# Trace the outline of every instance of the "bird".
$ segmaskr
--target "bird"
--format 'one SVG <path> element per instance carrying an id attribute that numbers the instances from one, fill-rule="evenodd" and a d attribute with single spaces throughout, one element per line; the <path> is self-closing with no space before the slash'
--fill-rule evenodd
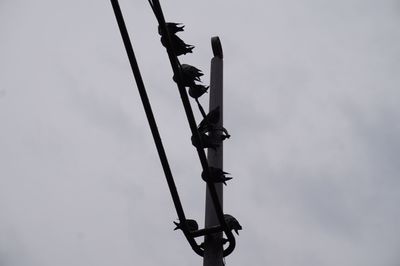
<path id="1" fill-rule="evenodd" d="M 179 223 L 174 221 L 173 223 L 177 226 L 173 229 L 175 230 L 179 230 L 177 229 L 184 230 L 186 229 L 190 231 L 195 231 L 199 229 L 197 222 L 195 220 L 191 219 L 187 219 L 182 222 Z"/>
<path id="2" fill-rule="evenodd" d="M 182 80 L 183 84 L 185 87 L 189 87 L 195 85 L 195 81 L 201 81 L 200 78 L 200 77 L 204 75 L 201 70 L 191 65 L 185 64 L 181 64 L 180 68 L 181 72 Z M 173 79 L 174 81 L 178 83 L 177 78 L 174 74 Z"/>
<path id="3" fill-rule="evenodd" d="M 209 86 L 205 86 L 200 84 L 194 84 L 190 86 L 189 87 L 189 94 L 191 97 L 196 99 L 200 97 L 205 93 L 206 93 L 209 88 Z"/>
<path id="4" fill-rule="evenodd" d="M 199 133 L 200 132 L 201 132 L 221 131 L 221 140 L 229 139 L 231 136 L 228 132 L 224 127 L 218 127 L 215 125 L 219 122 L 220 116 L 220 106 L 217 106 L 217 107 L 208 113 L 203 119 L 198 126 Z"/>
<path id="5" fill-rule="evenodd" d="M 177 32 L 184 31 L 184 27 L 186 27 L 181 23 L 166 22 L 165 25 L 169 34 L 176 34 Z M 158 26 L 158 32 L 161 36 L 162 34 L 162 27 L 160 26 Z"/>
<path id="6" fill-rule="evenodd" d="M 222 169 L 213 167 L 209 167 L 209 176 L 207 172 L 203 171 L 201 175 L 202 178 L 205 182 L 222 183 L 226 185 L 226 181 L 230 180 L 233 178 L 224 176 L 230 173 L 228 173 L 223 171 Z"/>
<path id="7" fill-rule="evenodd" d="M 216 148 L 220 146 L 217 139 L 211 137 L 204 133 L 199 132 L 200 144 L 197 140 L 193 135 L 191 138 L 192 145 L 196 147 L 197 148 L 211 148 L 215 150 L 216 150 Z"/>
<path id="8" fill-rule="evenodd" d="M 203 119 L 198 126 L 199 131 L 204 132 L 208 132 L 214 129 L 215 128 L 215 124 L 219 122 L 220 118 L 220 106 L 217 106 L 217 107 L 208 113 Z"/>
<path id="9" fill-rule="evenodd" d="M 224 216 L 225 222 L 229 230 L 233 230 L 235 231 L 238 236 L 239 234 L 238 230 L 242 230 L 242 227 L 237 220 L 233 216 L 228 214 L 224 214 Z"/>
<path id="10" fill-rule="evenodd" d="M 170 34 L 171 47 L 174 51 L 176 55 L 177 56 L 184 55 L 188 53 L 192 53 L 192 51 L 194 48 L 194 46 L 192 45 L 186 44 L 184 41 L 174 34 Z M 166 36 L 162 35 L 161 40 L 162 45 L 167 48 L 167 40 Z"/>

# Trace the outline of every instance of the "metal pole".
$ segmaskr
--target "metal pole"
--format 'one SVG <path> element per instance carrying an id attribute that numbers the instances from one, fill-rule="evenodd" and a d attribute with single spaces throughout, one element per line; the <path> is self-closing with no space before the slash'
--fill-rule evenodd
<path id="1" fill-rule="evenodd" d="M 211 61 L 210 95 L 210 99 L 209 110 L 211 111 L 220 105 L 220 119 L 216 127 L 223 127 L 223 57 L 221 44 L 218 37 L 212 37 L 211 42 L 214 55 Z M 204 249 L 203 266 L 224 266 L 223 257 L 222 232 L 205 236 L 204 243 Z M 205 228 L 210 228 L 208 227 L 219 225 L 217 214 L 215 210 L 208 186 L 207 185 L 206 194 Z M 222 140 L 219 147 L 215 149 L 208 149 L 207 157 L 209 166 L 223 169 L 223 151 Z M 223 187 L 222 183 L 216 183 L 215 187 L 222 209 L 223 203 Z M 218 130 L 210 133 L 212 137 L 218 137 L 222 132 Z"/>

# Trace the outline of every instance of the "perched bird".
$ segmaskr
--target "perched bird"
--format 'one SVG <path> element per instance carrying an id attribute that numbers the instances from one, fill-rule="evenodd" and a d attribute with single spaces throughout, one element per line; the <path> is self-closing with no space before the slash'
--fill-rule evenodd
<path id="1" fill-rule="evenodd" d="M 187 219 L 184 221 L 179 223 L 177 222 L 172 222 L 177 226 L 173 229 L 175 230 L 179 230 L 177 229 L 184 230 L 185 230 L 185 228 L 190 231 L 194 231 L 198 230 L 198 225 L 196 221 L 192 219 Z"/>
<path id="2" fill-rule="evenodd" d="M 225 221 L 229 229 L 229 230 L 233 230 L 235 231 L 238 236 L 239 234 L 238 230 L 242 230 L 242 227 L 236 219 L 232 216 L 228 214 L 224 214 Z"/>
<path id="3" fill-rule="evenodd" d="M 209 177 L 206 172 L 203 171 L 201 175 L 203 180 L 206 182 L 221 183 L 225 184 L 226 186 L 226 181 L 230 180 L 233 178 L 224 176 L 230 173 L 228 173 L 223 171 L 222 169 L 213 167 L 209 167 L 209 171 L 210 175 Z"/>
<path id="4" fill-rule="evenodd" d="M 199 131 L 204 132 L 209 132 L 215 128 L 215 124 L 219 122 L 220 118 L 220 106 L 217 106 L 217 107 L 208 113 L 203 119 L 198 126 Z"/>
<path id="5" fill-rule="evenodd" d="M 189 94 L 191 97 L 196 99 L 200 97 L 205 93 L 206 93 L 209 88 L 209 86 L 205 86 L 200 84 L 194 84 L 190 86 L 189 87 Z"/>
<path id="6" fill-rule="evenodd" d="M 193 80 L 200 81 L 200 77 L 204 75 L 203 74 L 201 70 L 191 65 L 187 64 L 181 64 L 181 69 L 182 73 L 184 76 Z"/>
<path id="7" fill-rule="evenodd" d="M 195 46 L 186 44 L 184 41 L 177 36 L 173 34 L 170 34 L 171 45 L 177 57 L 178 56 L 183 55 L 188 53 L 192 53 L 192 50 L 195 48 L 193 47 Z M 164 47 L 167 47 L 167 40 L 166 36 L 162 36 L 161 38 L 161 42 Z"/>
<path id="8" fill-rule="evenodd" d="M 167 22 L 165 23 L 168 33 L 170 34 L 174 34 L 181 31 L 184 31 L 183 27 L 184 28 L 185 26 L 181 23 L 177 23 Z M 159 25 L 158 27 L 158 32 L 161 36 L 162 34 L 162 29 Z"/>
<path id="9" fill-rule="evenodd" d="M 211 148 L 215 150 L 219 145 L 218 140 L 207 135 L 207 134 L 199 132 L 200 142 L 196 141 L 196 139 L 193 135 L 191 138 L 192 145 L 196 147 L 197 148 Z"/>
<path id="10" fill-rule="evenodd" d="M 220 116 L 220 106 L 217 106 L 217 107 L 208 113 L 203 119 L 198 126 L 199 133 L 200 132 L 201 132 L 222 131 L 221 139 L 224 140 L 231 137 L 231 136 L 228 132 L 224 127 L 218 127 L 215 125 L 219 122 Z"/>
<path id="11" fill-rule="evenodd" d="M 185 87 L 189 87 L 195 85 L 195 81 L 201 81 L 200 78 L 203 74 L 202 71 L 193 66 L 186 64 L 181 64 L 180 71 L 181 69 L 182 80 L 183 84 Z M 177 82 L 177 78 L 174 74 L 173 79 L 176 83 Z"/>

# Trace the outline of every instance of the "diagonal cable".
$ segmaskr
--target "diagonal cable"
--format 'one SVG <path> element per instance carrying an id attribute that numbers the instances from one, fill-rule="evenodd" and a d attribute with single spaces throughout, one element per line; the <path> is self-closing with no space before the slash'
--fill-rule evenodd
<path id="1" fill-rule="evenodd" d="M 165 175 L 178 216 L 180 221 L 184 221 L 186 220 L 183 208 L 176 187 L 173 177 L 162 142 L 157 126 L 145 88 L 136 59 L 123 17 L 118 1 L 119 0 L 111 0 L 111 2 L 114 12 L 120 31 L 130 63 L 132 71 L 136 81 L 138 89 L 143 105 L 154 140 Z M 185 236 L 192 248 L 198 255 L 203 256 L 203 250 L 199 247 L 191 234 L 187 230 L 183 230 Z"/>

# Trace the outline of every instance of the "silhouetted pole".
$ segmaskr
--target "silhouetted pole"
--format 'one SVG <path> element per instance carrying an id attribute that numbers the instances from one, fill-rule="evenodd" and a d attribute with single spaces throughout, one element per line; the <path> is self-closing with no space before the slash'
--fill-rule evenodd
<path id="1" fill-rule="evenodd" d="M 210 99 L 209 110 L 211 111 L 220 105 L 220 119 L 216 127 L 223 127 L 223 56 L 221 44 L 218 37 L 212 37 L 211 42 L 214 56 L 211 61 L 210 95 Z M 204 245 L 205 250 L 204 253 L 203 266 L 220 266 L 224 265 L 223 260 L 222 232 L 206 236 L 205 237 Z M 211 226 L 219 225 L 219 223 L 208 188 L 207 186 L 206 193 L 205 229 Z M 223 169 L 223 151 L 222 140 L 220 146 L 215 149 L 208 149 L 207 157 L 209 166 Z M 223 204 L 223 183 L 215 183 L 215 186 L 222 208 Z M 217 130 L 210 133 L 213 134 L 222 135 L 221 131 Z"/>

